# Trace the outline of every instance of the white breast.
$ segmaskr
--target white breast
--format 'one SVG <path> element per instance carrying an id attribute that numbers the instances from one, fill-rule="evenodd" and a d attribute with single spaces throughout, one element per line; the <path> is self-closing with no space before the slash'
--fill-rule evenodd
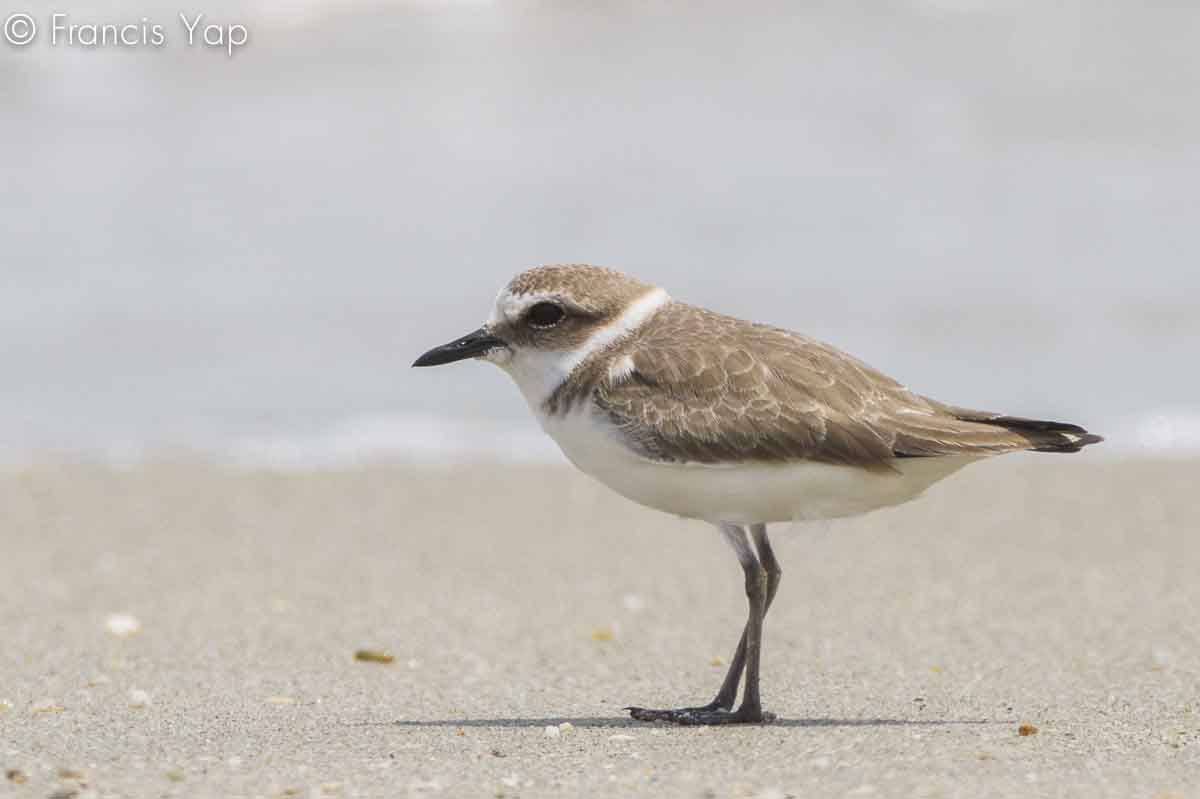
<path id="1" fill-rule="evenodd" d="M 676 515 L 718 523 L 724 521 L 742 524 L 824 519 L 852 516 L 911 500 L 936 482 L 976 459 L 968 457 L 913 458 L 897 460 L 898 473 L 876 473 L 857 468 L 812 462 L 766 463 L 681 464 L 653 461 L 639 455 L 621 442 L 621 434 L 589 403 L 566 416 L 550 417 L 533 408 L 542 426 L 577 467 L 625 497 L 649 507 Z"/>

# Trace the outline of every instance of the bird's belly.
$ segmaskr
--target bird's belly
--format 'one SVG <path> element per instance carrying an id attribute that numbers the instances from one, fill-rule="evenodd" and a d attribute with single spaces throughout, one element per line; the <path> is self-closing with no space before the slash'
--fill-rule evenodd
<path id="1" fill-rule="evenodd" d="M 745 524 L 838 518 L 857 515 L 911 500 L 934 483 L 976 459 L 964 457 L 917 458 L 896 460 L 896 472 L 871 472 L 860 468 L 805 461 L 782 463 L 755 462 L 710 464 L 661 462 L 644 458 L 619 441 L 619 432 L 583 411 L 557 418 L 541 417 L 542 426 L 574 465 L 618 493 L 645 506 L 684 517 Z"/>

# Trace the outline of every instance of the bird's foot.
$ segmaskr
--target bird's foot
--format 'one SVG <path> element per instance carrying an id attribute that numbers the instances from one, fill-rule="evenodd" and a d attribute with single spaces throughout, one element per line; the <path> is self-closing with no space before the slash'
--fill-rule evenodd
<path id="1" fill-rule="evenodd" d="M 661 721 L 684 725 L 761 724 L 771 723 L 776 719 L 775 715 L 757 708 L 747 708 L 743 706 L 734 711 L 725 709 L 715 703 L 706 706 L 676 709 L 650 709 L 635 707 L 626 707 L 632 718 L 642 721 Z"/>

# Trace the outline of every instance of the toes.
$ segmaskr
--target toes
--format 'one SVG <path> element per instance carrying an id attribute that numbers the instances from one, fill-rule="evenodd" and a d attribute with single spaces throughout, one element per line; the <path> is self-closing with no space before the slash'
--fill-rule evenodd
<path id="1" fill-rule="evenodd" d="M 690 709 L 650 709 L 631 707 L 628 710 L 632 718 L 643 721 L 666 721 L 683 724 L 694 715 L 694 711 Z"/>
<path id="2" fill-rule="evenodd" d="M 693 711 L 689 709 L 648 709 L 636 707 L 629 707 L 628 710 L 632 718 L 642 721 L 666 721 L 683 724 L 687 718 L 692 717 Z"/>
<path id="3" fill-rule="evenodd" d="M 686 726 L 703 726 L 739 723 L 740 719 L 737 714 L 722 710 L 685 715 L 676 720 L 678 724 Z"/>
<path id="4" fill-rule="evenodd" d="M 704 707 L 664 710 L 627 707 L 631 717 L 637 720 L 651 722 L 662 721 L 687 726 L 696 726 L 750 723 L 770 723 L 776 719 L 774 714 L 757 710 L 752 711 L 741 708 L 735 712 L 708 707 Z"/>

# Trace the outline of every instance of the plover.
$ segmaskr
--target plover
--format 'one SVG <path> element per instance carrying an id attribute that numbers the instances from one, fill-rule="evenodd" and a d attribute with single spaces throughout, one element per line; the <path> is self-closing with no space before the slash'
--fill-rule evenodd
<path id="1" fill-rule="evenodd" d="M 891 378 L 831 346 L 787 330 L 733 318 L 672 299 L 665 290 L 613 270 L 587 265 L 552 265 L 519 273 L 499 294 L 489 319 L 477 330 L 422 355 L 413 366 L 433 366 L 471 358 L 493 362 L 511 375 L 542 427 L 575 466 L 627 498 L 656 510 L 713 523 L 731 545 L 743 569 L 750 612 L 730 667 L 716 697 L 704 706 L 661 710 L 627 707 L 634 719 L 692 724 L 758 723 L 774 718 L 763 710 L 758 687 L 763 620 L 780 584 L 781 571 L 767 535 L 767 524 L 853 516 L 913 499 L 934 483 L 979 459 L 1014 451 L 1073 452 L 1103 439 L 1078 426 L 955 407 L 915 393 Z M 733 709 L 743 671 L 746 682 L 739 707 Z"/>

